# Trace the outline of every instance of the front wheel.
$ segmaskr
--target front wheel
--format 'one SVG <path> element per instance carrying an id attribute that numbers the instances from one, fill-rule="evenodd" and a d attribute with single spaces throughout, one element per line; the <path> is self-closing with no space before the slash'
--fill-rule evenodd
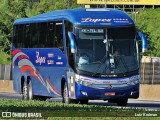
<path id="1" fill-rule="evenodd" d="M 66 82 L 64 85 L 63 94 L 63 103 L 70 104 L 72 100 L 69 98 L 69 93 Z"/>

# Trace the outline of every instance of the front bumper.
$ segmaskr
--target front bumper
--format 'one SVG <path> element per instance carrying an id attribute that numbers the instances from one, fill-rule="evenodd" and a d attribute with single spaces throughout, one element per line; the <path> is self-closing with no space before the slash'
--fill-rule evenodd
<path id="1" fill-rule="evenodd" d="M 96 99 L 96 100 L 100 99 L 102 100 L 117 99 L 135 98 L 138 98 L 139 96 L 139 83 L 125 87 L 117 88 L 109 88 L 103 89 L 91 88 L 83 85 L 76 82 L 75 85 L 76 91 L 75 89 L 76 95 L 76 99 L 81 100 L 92 100 Z M 107 95 L 106 97 L 105 93 L 107 92 L 111 92 L 116 94 L 114 95 Z"/>

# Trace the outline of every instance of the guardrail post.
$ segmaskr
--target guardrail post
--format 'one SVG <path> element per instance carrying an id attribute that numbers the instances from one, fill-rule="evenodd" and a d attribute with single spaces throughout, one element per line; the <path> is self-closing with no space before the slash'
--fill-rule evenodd
<path id="1" fill-rule="evenodd" d="M 10 80 L 10 76 L 11 66 L 7 64 L 8 65 L 5 65 L 4 80 Z"/>
<path id="2" fill-rule="evenodd" d="M 0 65 L 0 81 L 2 79 L 2 75 L 1 68 L 1 63 Z"/>
<path id="3" fill-rule="evenodd" d="M 4 80 L 5 68 L 5 64 L 1 64 L 1 79 Z"/>
<path id="4" fill-rule="evenodd" d="M 152 64 L 153 69 L 152 70 L 152 84 L 153 86 L 154 76 L 155 69 L 154 66 L 154 61 Z"/>

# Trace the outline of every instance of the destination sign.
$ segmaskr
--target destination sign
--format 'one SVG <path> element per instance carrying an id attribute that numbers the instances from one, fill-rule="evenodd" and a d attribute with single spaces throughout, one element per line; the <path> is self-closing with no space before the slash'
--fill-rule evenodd
<path id="1" fill-rule="evenodd" d="M 85 28 L 87 29 L 82 29 L 81 32 L 84 33 L 104 33 L 104 30 L 102 29 L 93 29 Z"/>

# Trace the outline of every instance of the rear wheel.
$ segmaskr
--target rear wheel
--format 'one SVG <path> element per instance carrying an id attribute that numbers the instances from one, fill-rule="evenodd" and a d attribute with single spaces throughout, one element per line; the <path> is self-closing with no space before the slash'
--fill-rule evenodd
<path id="1" fill-rule="evenodd" d="M 120 106 L 126 106 L 128 101 L 128 99 L 121 99 L 117 101 L 117 105 Z"/>
<path id="2" fill-rule="evenodd" d="M 23 86 L 22 95 L 22 99 L 24 100 L 28 100 L 28 91 L 27 93 L 28 89 L 27 84 L 24 80 Z"/>
<path id="3" fill-rule="evenodd" d="M 31 79 L 28 84 L 28 100 L 32 100 L 36 98 L 33 94 L 32 85 Z"/>
<path id="4" fill-rule="evenodd" d="M 33 89 L 31 80 L 30 79 L 28 86 L 28 100 L 37 100 L 44 101 L 49 97 L 43 96 L 33 95 Z"/>

